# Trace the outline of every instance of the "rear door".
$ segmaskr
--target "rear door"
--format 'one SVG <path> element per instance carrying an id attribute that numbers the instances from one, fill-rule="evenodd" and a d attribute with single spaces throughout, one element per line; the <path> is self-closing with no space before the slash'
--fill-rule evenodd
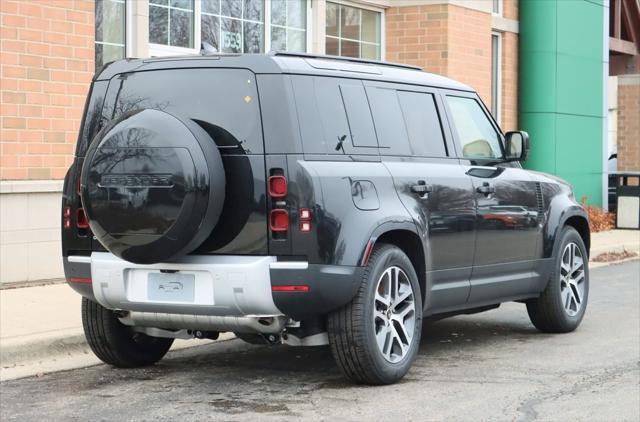
<path id="1" fill-rule="evenodd" d="M 538 186 L 518 163 L 499 163 L 503 156 L 502 135 L 478 97 L 472 93 L 448 92 L 444 97 L 458 153 L 467 173 L 472 179 L 477 207 L 477 233 L 469 302 L 477 304 L 529 293 L 536 275 L 532 271 L 539 230 Z"/>
<path id="2" fill-rule="evenodd" d="M 111 79 L 105 102 L 103 115 L 107 121 L 118 117 L 127 112 L 142 109 L 157 109 L 195 121 L 208 133 L 217 145 L 222 157 L 226 177 L 225 203 L 219 222 L 208 238 L 194 253 L 245 254 L 266 255 L 268 249 L 265 155 L 256 78 L 253 72 L 243 69 L 190 68 L 186 69 L 170 69 L 136 72 L 117 76 Z"/>
<path id="3" fill-rule="evenodd" d="M 381 159 L 392 175 L 397 192 L 401 200 L 416 222 L 422 235 L 429 260 L 427 264 L 427 291 L 425 308 L 435 312 L 464 305 L 470 290 L 469 280 L 473 259 L 475 235 L 475 206 L 471 180 L 454 155 L 451 137 L 443 129 L 447 122 L 438 93 L 435 89 L 374 82 L 366 82 L 366 88 L 380 146 Z"/>

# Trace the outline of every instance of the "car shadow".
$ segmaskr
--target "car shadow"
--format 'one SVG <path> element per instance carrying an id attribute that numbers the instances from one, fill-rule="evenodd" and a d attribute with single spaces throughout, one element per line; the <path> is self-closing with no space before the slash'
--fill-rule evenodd
<path id="1" fill-rule="evenodd" d="M 335 388 L 353 386 L 344 380 L 336 366 L 328 346 L 314 347 L 294 347 L 282 345 L 269 346 L 249 345 L 238 339 L 230 340 L 173 352 L 157 365 L 142 370 L 136 375 L 134 370 L 123 370 L 135 378 L 178 375 L 197 378 L 199 383 L 208 379 L 214 384 L 220 385 L 221 380 L 230 380 L 234 383 L 259 384 L 273 388 L 274 382 L 287 384 L 292 383 L 299 385 L 320 383 L 324 386 Z M 535 340 L 537 332 L 529 322 L 523 320 L 509 321 L 475 315 L 460 316 L 438 321 L 424 321 L 417 362 L 450 358 L 452 351 L 463 352 L 468 348 L 487 347 L 492 344 L 508 341 L 526 342 Z"/>

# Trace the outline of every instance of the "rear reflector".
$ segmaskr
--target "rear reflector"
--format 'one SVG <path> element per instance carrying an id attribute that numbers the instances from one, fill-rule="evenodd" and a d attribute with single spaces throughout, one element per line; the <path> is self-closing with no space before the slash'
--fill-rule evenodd
<path id="1" fill-rule="evenodd" d="M 304 293 L 309 292 L 310 289 L 308 285 L 275 285 L 273 286 L 272 287 L 272 291 L 275 292 L 302 292 Z"/>
<path id="2" fill-rule="evenodd" d="M 87 284 L 91 284 L 92 282 L 91 278 L 72 277 L 70 278 L 70 282 L 77 283 Z"/>
<path id="3" fill-rule="evenodd" d="M 374 246 L 376 241 L 370 240 L 365 250 L 365 252 L 363 256 L 361 264 L 362 266 L 366 266 L 367 265 Z"/>
<path id="4" fill-rule="evenodd" d="M 71 207 L 67 206 L 63 208 L 63 225 L 64 229 L 70 229 L 71 225 Z"/>
<path id="5" fill-rule="evenodd" d="M 273 232 L 283 232 L 288 230 L 289 224 L 289 216 L 287 211 L 283 209 L 275 209 L 270 212 L 270 227 Z"/>
<path id="6" fill-rule="evenodd" d="M 76 223 L 78 228 L 85 229 L 89 227 L 89 222 L 82 208 L 77 209 L 77 214 Z"/>
<path id="7" fill-rule="evenodd" d="M 299 211 L 299 218 L 300 222 L 299 227 L 301 232 L 310 232 L 311 230 L 311 222 L 312 214 L 310 209 L 306 208 L 301 208 Z"/>
<path id="8" fill-rule="evenodd" d="M 269 191 L 269 195 L 273 198 L 284 198 L 287 194 L 287 181 L 285 177 L 281 175 L 277 175 L 269 177 L 268 181 Z"/>

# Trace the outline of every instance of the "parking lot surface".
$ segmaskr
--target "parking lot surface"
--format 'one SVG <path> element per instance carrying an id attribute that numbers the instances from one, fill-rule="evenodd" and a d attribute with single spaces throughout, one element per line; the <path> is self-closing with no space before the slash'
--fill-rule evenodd
<path id="1" fill-rule="evenodd" d="M 487 313 L 457 317 L 425 324 L 419 356 L 407 377 L 399 384 L 382 387 L 355 386 L 345 381 L 337 370 L 327 347 L 305 348 L 250 346 L 237 339 L 172 352 L 155 367 L 130 370 L 114 369 L 103 365 L 0 383 L 0 420 L 301 420 L 545 420 L 640 421 L 640 260 L 626 263 L 592 270 L 589 305 L 581 327 L 574 333 L 559 335 L 542 334 L 533 328 L 522 304 L 509 303 Z"/>

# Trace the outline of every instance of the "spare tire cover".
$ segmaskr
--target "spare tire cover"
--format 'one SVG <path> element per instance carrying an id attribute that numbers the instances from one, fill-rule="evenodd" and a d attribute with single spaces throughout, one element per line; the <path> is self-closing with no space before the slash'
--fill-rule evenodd
<path id="1" fill-rule="evenodd" d="M 101 130 L 93 141 L 85 157 L 81 177 L 81 197 L 92 232 L 103 246 L 115 255 L 133 263 L 146 264 L 171 261 L 194 250 L 205 240 L 215 226 L 223 208 L 225 189 L 225 175 L 221 158 L 216 145 L 209 135 L 195 122 L 157 110 L 145 109 L 124 114 Z"/>

